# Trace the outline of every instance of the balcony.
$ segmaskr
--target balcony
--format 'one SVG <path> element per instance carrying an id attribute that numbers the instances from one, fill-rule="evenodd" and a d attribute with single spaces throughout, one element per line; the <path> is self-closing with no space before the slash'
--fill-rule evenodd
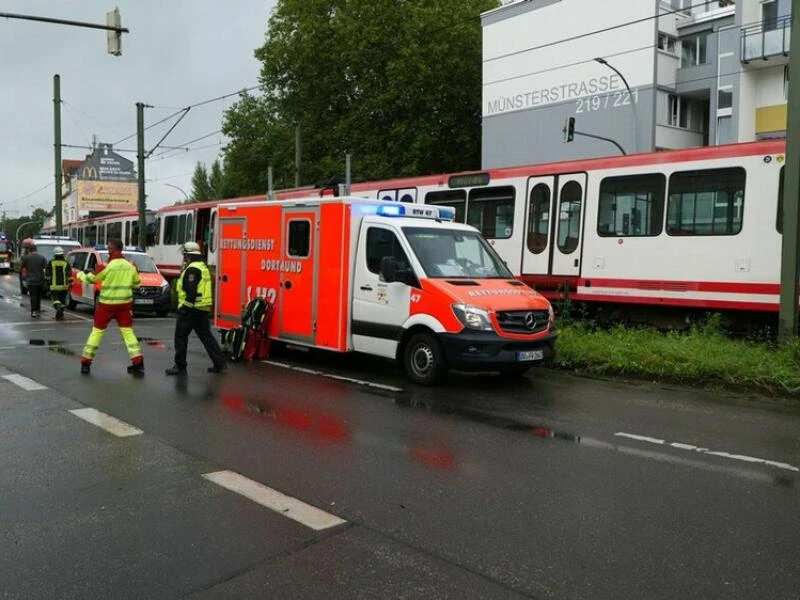
<path id="1" fill-rule="evenodd" d="M 767 61 L 772 57 L 784 57 L 788 59 L 790 45 L 791 23 L 791 16 L 781 18 L 763 22 L 756 25 L 741 28 L 741 62 L 747 64 L 755 60 Z"/>

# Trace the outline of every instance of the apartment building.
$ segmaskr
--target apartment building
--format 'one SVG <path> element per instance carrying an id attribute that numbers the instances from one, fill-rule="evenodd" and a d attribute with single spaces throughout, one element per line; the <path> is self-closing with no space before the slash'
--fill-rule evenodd
<path id="1" fill-rule="evenodd" d="M 791 0 L 574 0 L 514 0 L 482 15 L 483 38 L 482 159 L 484 168 L 510 165 L 748 141 L 785 135 L 787 101 Z M 571 117 L 574 121 L 574 139 L 566 144 L 563 130 Z"/>

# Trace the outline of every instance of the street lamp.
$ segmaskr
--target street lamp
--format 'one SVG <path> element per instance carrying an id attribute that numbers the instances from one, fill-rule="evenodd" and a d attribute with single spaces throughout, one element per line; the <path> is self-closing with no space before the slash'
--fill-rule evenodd
<path id="1" fill-rule="evenodd" d="M 17 243 L 17 251 L 19 254 L 20 239 L 19 234 L 21 229 L 25 226 L 31 224 L 41 224 L 41 220 L 32 220 L 21 223 L 17 228 L 14 238 Z"/>
<path id="2" fill-rule="evenodd" d="M 167 183 L 163 185 L 176 189 L 182 193 L 184 195 L 186 203 L 190 202 L 189 201 L 189 197 L 187 193 L 181 188 L 179 186 Z"/>
<path id="3" fill-rule="evenodd" d="M 633 113 L 633 141 L 634 145 L 633 152 L 637 152 L 638 143 L 637 134 L 637 119 L 636 102 L 630 87 L 626 79 L 622 73 L 602 57 L 595 57 L 594 61 L 606 66 L 616 73 L 622 80 L 627 90 L 631 104 Z"/>

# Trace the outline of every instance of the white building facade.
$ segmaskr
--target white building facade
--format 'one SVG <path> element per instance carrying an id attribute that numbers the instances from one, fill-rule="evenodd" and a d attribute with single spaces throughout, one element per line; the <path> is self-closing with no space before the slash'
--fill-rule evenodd
<path id="1" fill-rule="evenodd" d="M 482 15 L 483 36 L 482 159 L 483 168 L 748 141 L 785 135 L 787 99 L 791 0 L 639 0 L 517 0 Z M 574 121 L 575 139 L 565 144 L 563 130 L 571 117 Z"/>

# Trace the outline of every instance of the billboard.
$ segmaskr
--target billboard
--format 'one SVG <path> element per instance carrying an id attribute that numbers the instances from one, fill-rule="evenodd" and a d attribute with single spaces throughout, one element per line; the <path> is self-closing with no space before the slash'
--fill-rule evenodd
<path id="1" fill-rule="evenodd" d="M 137 210 L 138 192 L 138 183 L 134 181 L 115 181 L 87 180 L 77 179 L 77 208 L 81 211 L 91 211 L 112 212 L 133 211 Z"/>

